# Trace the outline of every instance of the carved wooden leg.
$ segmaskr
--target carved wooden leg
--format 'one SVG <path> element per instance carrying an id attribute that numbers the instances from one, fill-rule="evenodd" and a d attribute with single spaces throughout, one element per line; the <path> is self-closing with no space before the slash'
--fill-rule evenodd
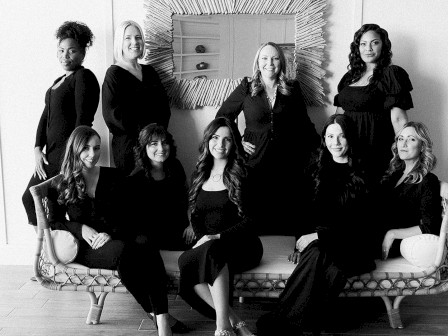
<path id="1" fill-rule="evenodd" d="M 103 309 L 104 303 L 104 301 L 108 293 L 109 292 L 105 292 L 101 293 L 97 298 L 94 292 L 88 292 L 90 298 L 91 304 L 89 312 L 87 317 L 86 324 L 97 324 L 100 322 L 101 314 Z"/>
<path id="2" fill-rule="evenodd" d="M 385 296 L 381 296 L 386 306 L 387 311 L 391 328 L 396 329 L 401 329 L 404 327 L 403 326 L 400 315 L 399 306 L 404 296 L 398 296 L 394 299 L 393 306 L 389 297 Z"/>

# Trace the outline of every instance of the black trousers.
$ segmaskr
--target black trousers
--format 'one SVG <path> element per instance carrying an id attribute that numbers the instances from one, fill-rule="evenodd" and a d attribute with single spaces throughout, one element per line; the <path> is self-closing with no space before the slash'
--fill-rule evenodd
<path id="1" fill-rule="evenodd" d="M 265 315 L 261 316 L 257 322 L 258 335 L 300 335 L 304 328 L 310 328 L 314 334 L 319 334 L 323 323 L 323 313 L 327 305 L 327 301 L 333 298 L 337 298 L 339 294 L 343 289 L 347 280 L 345 273 L 342 269 L 335 264 L 330 254 L 323 248 L 318 240 L 311 243 L 301 254 L 299 262 L 294 271 L 289 278 L 284 290 L 281 295 L 277 307 L 271 312 Z"/>
<path id="2" fill-rule="evenodd" d="M 84 241 L 80 242 L 80 249 L 77 257 L 75 261 L 90 268 L 100 268 L 117 270 L 123 283 L 128 290 L 147 313 L 153 312 L 156 314 L 168 313 L 167 282 L 167 277 L 163 261 L 158 250 L 149 244 L 137 244 L 133 242 L 124 242 L 120 240 L 112 240 L 107 243 L 97 250 L 93 249 Z"/>
<path id="3" fill-rule="evenodd" d="M 35 226 L 37 225 L 37 221 L 35 209 L 34 202 L 33 198 L 29 190 L 30 187 L 41 183 L 45 181 L 36 176 L 36 177 L 32 176 L 22 196 L 22 202 L 25 208 L 29 224 Z M 47 174 L 47 179 L 57 175 L 59 173 L 60 169 L 59 165 L 49 164 L 44 167 Z"/>

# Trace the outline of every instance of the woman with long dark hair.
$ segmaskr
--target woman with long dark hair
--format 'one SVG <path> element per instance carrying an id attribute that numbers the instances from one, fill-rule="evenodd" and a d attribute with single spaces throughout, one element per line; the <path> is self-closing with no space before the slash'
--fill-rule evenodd
<path id="1" fill-rule="evenodd" d="M 337 108 L 336 113 L 343 113 L 351 117 L 355 123 L 360 145 L 363 149 L 361 158 L 364 162 L 368 175 L 377 182 L 381 179 L 392 156 L 390 148 L 394 140 L 395 135 L 408 120 L 407 111 L 414 106 L 410 92 L 413 88 L 407 72 L 402 68 L 396 65 L 392 65 L 392 59 L 391 42 L 387 31 L 376 24 L 364 24 L 355 34 L 350 46 L 348 71 L 338 83 L 338 93 L 334 99 L 334 104 Z"/>
<path id="2" fill-rule="evenodd" d="M 345 115 L 335 114 L 330 117 L 323 128 L 321 145 L 318 160 L 310 169 L 308 189 L 309 189 L 309 202 L 306 208 L 308 212 L 301 214 L 310 221 L 307 229 L 302 226 L 298 228 L 299 238 L 295 245 L 300 256 L 296 268 L 288 279 L 277 306 L 273 311 L 260 317 L 257 323 L 258 335 L 299 335 L 306 328 L 311 328 L 314 333 L 320 333 L 320 329 L 325 321 L 324 311 L 328 300 L 336 297 L 343 288 L 348 277 L 370 271 L 376 266 L 373 260 L 373 241 L 370 241 L 370 234 L 364 234 L 366 227 L 371 228 L 368 223 L 369 187 L 365 182 L 354 145 L 356 141 L 356 129 L 351 119 Z"/>
<path id="3" fill-rule="evenodd" d="M 185 301 L 205 316 L 216 319 L 216 327 L 215 336 L 231 336 L 237 334 L 243 336 L 252 335 L 245 324 L 232 309 L 230 299 L 233 293 L 233 274 L 255 267 L 260 262 L 263 251 L 261 242 L 254 230 L 252 223 L 251 212 L 247 204 L 246 168 L 241 156 L 243 152 L 240 135 L 235 123 L 224 117 L 214 119 L 206 128 L 200 148 L 200 154 L 192 177 L 189 195 L 189 205 L 191 212 L 191 222 L 198 240 L 192 249 L 186 251 L 179 257 L 180 279 L 180 294 Z"/>

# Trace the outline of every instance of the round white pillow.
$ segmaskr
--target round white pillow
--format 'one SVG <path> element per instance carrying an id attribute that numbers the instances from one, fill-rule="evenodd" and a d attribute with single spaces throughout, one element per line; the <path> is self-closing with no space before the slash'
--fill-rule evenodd
<path id="1" fill-rule="evenodd" d="M 439 237 L 435 235 L 431 234 L 421 234 L 403 239 L 400 245 L 400 250 L 401 254 L 407 261 L 416 266 L 423 268 L 429 267 L 433 265 L 436 257 Z"/>
<path id="2" fill-rule="evenodd" d="M 52 230 L 51 233 L 55 255 L 61 263 L 66 264 L 72 262 L 76 258 L 79 248 L 78 244 L 78 240 L 73 236 L 73 234 L 68 231 L 64 230 Z"/>

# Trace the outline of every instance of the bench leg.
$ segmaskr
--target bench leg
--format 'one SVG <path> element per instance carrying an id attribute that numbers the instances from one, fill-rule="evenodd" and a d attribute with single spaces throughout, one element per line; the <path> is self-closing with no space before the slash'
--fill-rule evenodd
<path id="1" fill-rule="evenodd" d="M 103 308 L 105 299 L 108 293 L 109 292 L 105 292 L 101 293 L 97 298 L 95 294 L 96 293 L 88 292 L 90 298 L 91 304 L 89 312 L 87 317 L 86 324 L 92 324 L 97 325 L 100 321 L 101 315 Z"/>
<path id="2" fill-rule="evenodd" d="M 398 296 L 394 299 L 393 306 L 390 299 L 390 298 L 386 296 L 381 296 L 386 306 L 387 311 L 391 328 L 396 329 L 401 329 L 403 328 L 403 324 L 401 320 L 399 308 L 399 306 L 404 297 L 405 296 Z"/>

